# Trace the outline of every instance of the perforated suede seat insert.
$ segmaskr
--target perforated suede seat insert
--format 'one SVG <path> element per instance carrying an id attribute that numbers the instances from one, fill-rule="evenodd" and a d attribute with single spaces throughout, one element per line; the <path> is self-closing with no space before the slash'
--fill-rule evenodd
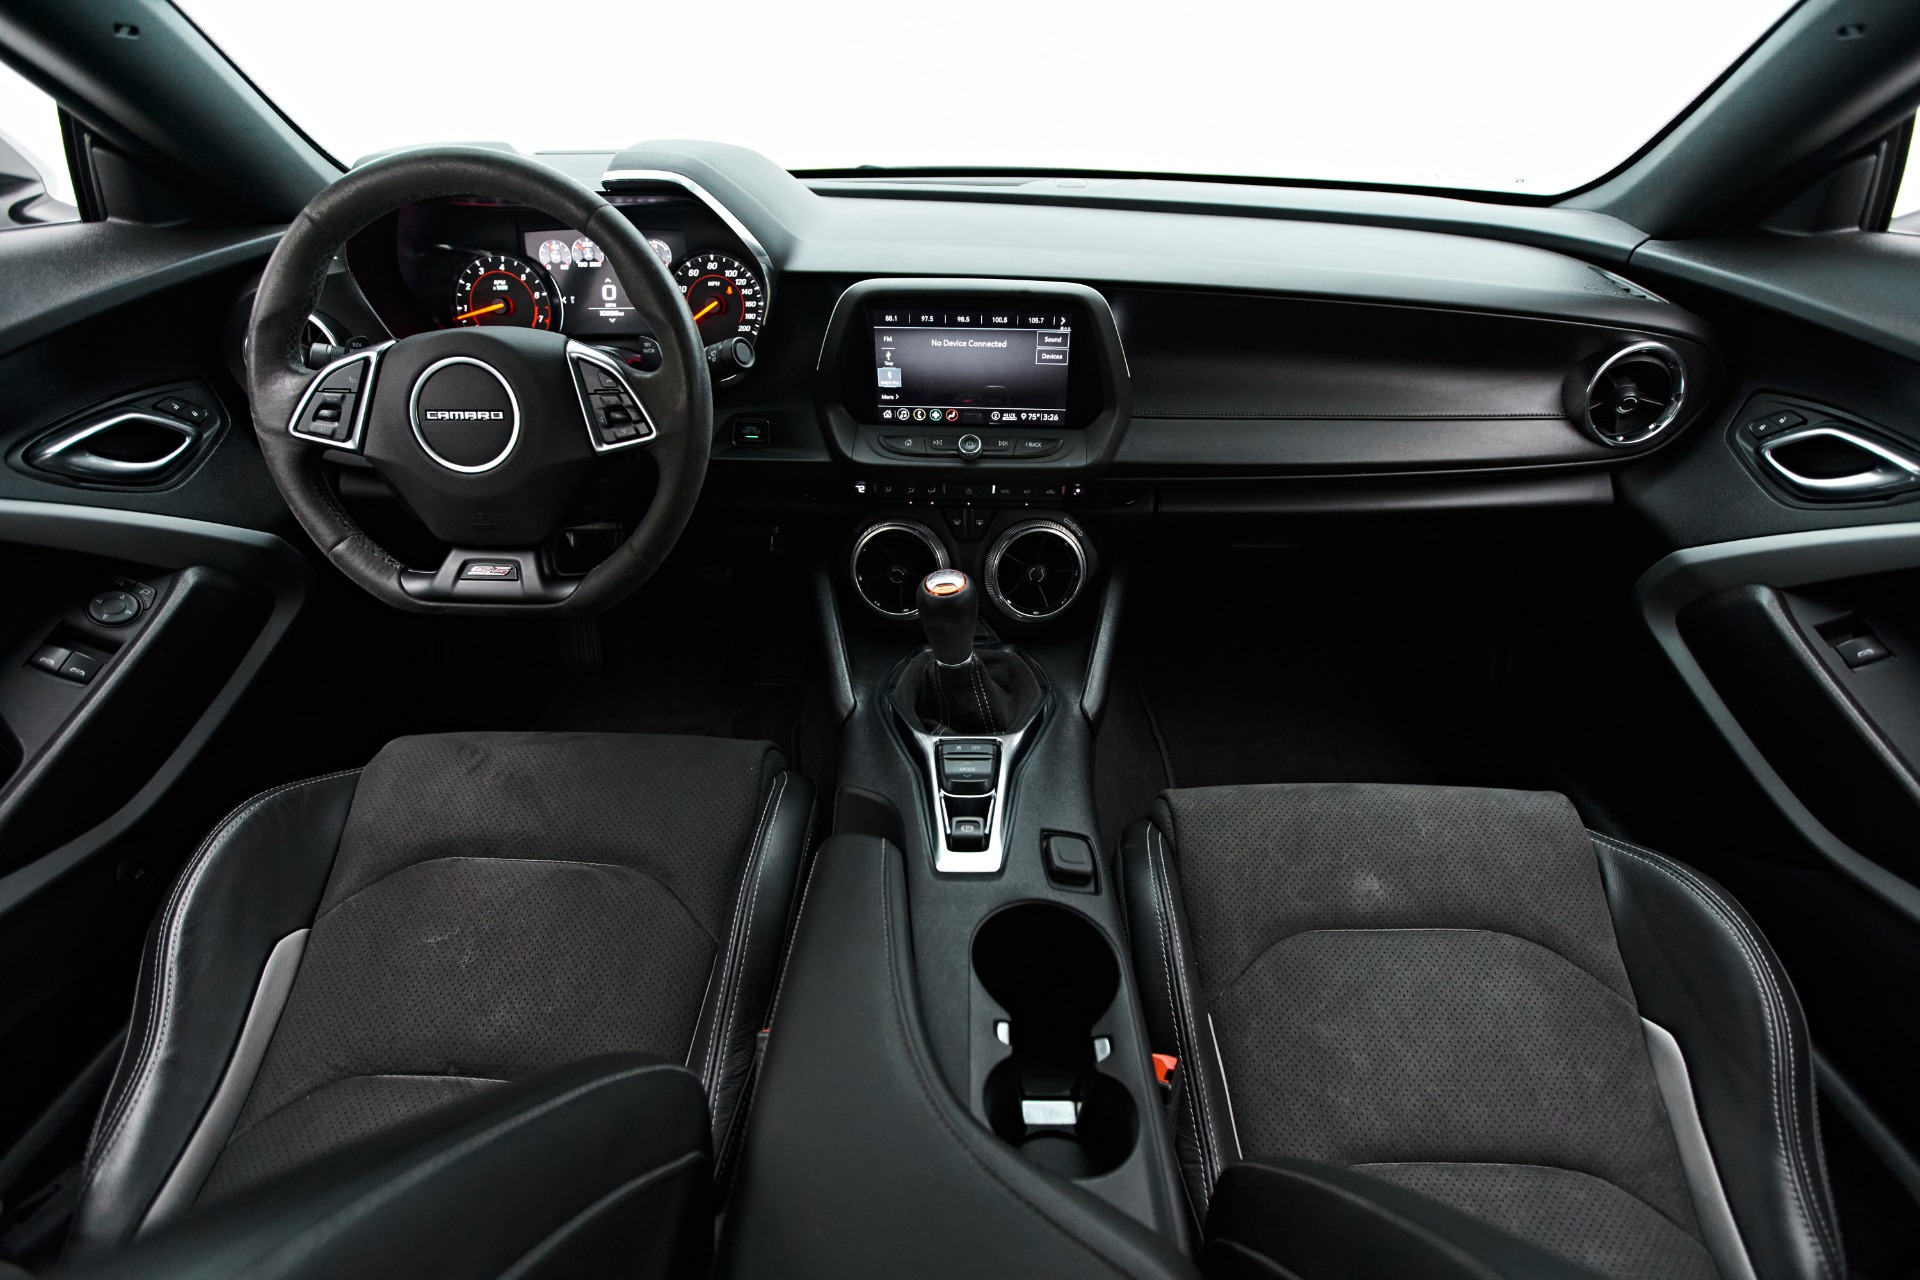
<path id="1" fill-rule="evenodd" d="M 1354 1167 L 1432 1197 L 1611 1277 L 1711 1277 L 1717 1274 L 1704 1246 L 1664 1104 L 1653 1078 L 1637 1006 L 1617 947 L 1593 848 L 1571 805 L 1560 795 L 1404 786 L 1293 785 L 1169 791 L 1154 808 L 1184 905 L 1201 1008 L 1211 1016 L 1242 1154 L 1304 1158 Z"/>
<path id="2" fill-rule="evenodd" d="M 786 766 L 769 743 L 603 734 L 461 734 L 397 740 L 371 761 L 360 781 L 292 992 L 232 1136 L 198 1198 L 202 1205 L 491 1083 L 604 1052 L 639 1051 L 677 1062 L 686 1058 L 772 780 Z"/>

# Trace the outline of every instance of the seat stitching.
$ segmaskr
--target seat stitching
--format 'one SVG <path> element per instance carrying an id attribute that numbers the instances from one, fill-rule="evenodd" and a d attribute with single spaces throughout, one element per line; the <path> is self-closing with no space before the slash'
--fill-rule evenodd
<path id="1" fill-rule="evenodd" d="M 1797 1119 L 1797 1107 L 1791 1087 L 1781 1088 L 1780 1067 L 1784 1051 L 1787 1075 L 1791 1078 L 1794 1057 L 1790 1034 L 1776 1033 L 1776 1013 L 1785 1027 L 1785 1006 L 1766 966 L 1761 962 L 1743 925 L 1698 879 L 1653 851 L 1633 848 L 1611 838 L 1589 832 L 1596 839 L 1670 877 L 1704 905 L 1734 937 L 1741 957 L 1762 996 L 1763 1022 L 1769 1045 L 1769 1090 L 1775 1125 L 1794 1176 L 1788 1182 L 1794 1194 L 1795 1208 L 1826 1249 L 1830 1243 L 1825 1237 L 1824 1224 L 1808 1211 L 1804 1190 L 1800 1184 L 1803 1174 L 1793 1122 Z"/>
<path id="2" fill-rule="evenodd" d="M 1213 1127 L 1210 1101 L 1205 1090 L 1204 1064 L 1198 1059 L 1201 1052 L 1196 1022 L 1192 1020 L 1184 958 L 1179 946 L 1178 922 L 1163 843 L 1159 841 L 1157 828 L 1150 828 L 1150 844 L 1161 852 L 1156 866 L 1164 884 L 1170 938 L 1169 942 L 1179 979 L 1178 990 L 1179 1015 L 1187 1030 L 1181 1039 L 1191 1044 L 1194 1057 L 1190 1060 L 1200 1078 L 1194 1088 L 1203 1122 L 1202 1127 L 1203 1173 L 1209 1191 L 1217 1178 L 1221 1164 Z"/>
<path id="3" fill-rule="evenodd" d="M 1357 1170 L 1405 1167 L 1435 1168 L 1440 1167 L 1535 1169 L 1569 1174 L 1606 1185 L 1620 1192 L 1642 1206 L 1704 1249 L 1706 1245 L 1697 1236 L 1662 1210 L 1612 1179 L 1588 1171 L 1567 1166 L 1528 1161 L 1414 1160 L 1362 1161 L 1346 1167 Z"/>
<path id="4" fill-rule="evenodd" d="M 329 1221 L 364 1217 L 372 1205 L 377 1204 L 402 1183 L 416 1185 L 459 1158 L 517 1129 L 522 1128 L 595 1091 L 664 1070 L 675 1071 L 684 1069 L 672 1063 L 650 1063 L 585 1082 L 526 1111 L 505 1117 L 420 1165 L 412 1165 L 398 1172 L 382 1185 L 371 1189 L 302 1234 L 309 1238 Z"/>
<path id="5" fill-rule="evenodd" d="M 776 980 L 770 1004 L 767 1021 L 769 1032 L 777 1018 L 778 1005 L 784 990 L 786 975 L 799 934 L 819 858 L 817 856 L 808 863 L 793 921 L 792 932 Z M 744 1153 L 747 1134 L 753 1113 L 749 1110 L 741 1119 L 738 1144 L 740 1150 Z M 813 822 L 809 820 L 809 832 Z"/>
<path id="6" fill-rule="evenodd" d="M 277 796 L 300 787 L 315 785 L 361 772 L 356 768 L 287 783 L 266 791 L 237 807 L 206 837 L 176 881 L 165 910 L 164 923 L 155 942 L 155 962 L 149 985 L 148 1009 L 150 1018 L 126 1089 L 87 1153 L 91 1169 L 85 1185 L 91 1186 L 98 1167 L 96 1157 L 118 1140 L 125 1123 L 151 1085 L 157 1050 L 172 1012 L 181 927 L 194 893 L 216 853 L 245 819 Z"/>
<path id="7" fill-rule="evenodd" d="M 719 941 L 685 902 L 664 879 L 645 868 L 622 863 L 588 859 L 542 858 L 476 854 L 445 854 L 406 863 L 382 874 L 379 878 L 361 887 L 315 917 L 315 925 L 359 897 L 395 877 L 411 870 L 444 862 L 480 862 L 592 867 L 600 867 L 632 873 L 656 885 L 678 906 L 692 923 L 718 948 Z"/>
<path id="8" fill-rule="evenodd" d="M 779 795 L 784 791 L 787 775 L 783 772 L 767 793 L 749 850 L 749 866 L 753 871 L 748 894 L 736 893 L 735 911 L 730 929 L 721 976 L 720 1001 L 713 1026 L 718 1031 L 722 1017 L 729 1018 L 732 999 L 738 976 L 738 946 L 744 914 L 747 930 L 751 928 L 750 916 L 759 881 L 761 841 Z M 717 1074 L 714 1069 L 717 1044 L 710 1034 L 700 1078 L 704 1089 L 712 1099 L 717 1090 Z"/>
<path id="9" fill-rule="evenodd" d="M 744 976 L 757 909 L 758 895 L 767 861 L 764 843 L 757 843 L 750 901 L 740 951 L 740 964 L 736 970 L 733 997 L 729 1002 L 714 1080 L 714 1092 L 718 1095 L 725 1069 L 725 1057 L 730 1047 L 733 1025 L 739 1010 L 740 992 L 744 986 Z M 765 831 L 771 835 L 771 816 L 779 810 L 790 775 L 783 773 L 778 780 Z"/>
<path id="10" fill-rule="evenodd" d="M 1766 955 L 1742 920 L 1710 887 L 1680 864 L 1648 850 L 1636 848 L 1610 837 L 1589 831 L 1592 838 L 1667 875 L 1703 904 L 1734 937 L 1743 961 L 1762 996 L 1763 1024 L 1769 1043 L 1769 1089 L 1776 1129 L 1788 1158 L 1795 1209 L 1822 1249 L 1822 1271 L 1833 1271 L 1832 1260 L 1836 1254 L 1824 1214 L 1809 1207 L 1819 1203 L 1802 1184 L 1807 1176 L 1797 1131 L 1798 1101 L 1791 1086 L 1781 1087 L 1783 1057 L 1787 1079 L 1793 1078 L 1796 1057 L 1786 1013 L 1786 1003 L 1768 966 L 1760 959 Z"/>
<path id="11" fill-rule="evenodd" d="M 1184 1061 L 1188 1058 L 1182 1026 L 1175 1006 L 1174 985 L 1169 954 L 1172 946 L 1153 858 L 1152 842 L 1154 827 L 1149 823 L 1146 835 L 1149 882 L 1157 927 L 1161 940 L 1161 960 L 1170 1021 L 1176 1038 L 1175 1046 Z M 1187 1088 L 1184 1079 L 1181 1084 L 1185 1105 L 1195 1132 L 1196 1145 L 1204 1140 L 1199 1137 L 1200 1121 L 1195 1111 L 1194 1090 Z M 1183 1175 L 1181 1182 L 1197 1222 L 1204 1222 L 1204 1210 L 1194 1199 L 1193 1190 Z"/>
<path id="12" fill-rule="evenodd" d="M 415 1080 L 438 1081 L 442 1080 L 498 1084 L 508 1082 L 502 1077 L 447 1075 L 419 1072 L 356 1072 L 325 1081 L 284 1102 L 236 1129 L 229 1135 L 226 1145 L 230 1146 L 244 1135 L 300 1104 L 311 1100 L 334 1086 L 356 1080 Z"/>
<path id="13" fill-rule="evenodd" d="M 1637 1012 L 1635 1004 L 1585 968 L 1554 949 L 1527 937 L 1503 930 L 1460 926 L 1359 926 L 1304 929 L 1276 940 L 1256 954 L 1230 978 L 1215 985 L 1213 991 L 1225 992 L 1231 989 L 1267 956 L 1285 944 L 1311 936 L 1325 934 L 1375 934 L 1430 933 L 1470 934 L 1509 938 L 1555 958 L 1586 979 L 1617 1003 Z"/>

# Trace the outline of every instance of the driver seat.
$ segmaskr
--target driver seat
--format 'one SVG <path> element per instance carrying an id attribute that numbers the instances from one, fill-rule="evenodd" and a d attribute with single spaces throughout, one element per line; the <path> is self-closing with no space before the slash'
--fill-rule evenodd
<path id="1" fill-rule="evenodd" d="M 68 1258 L 95 1256 L 354 1144 L 514 1081 L 607 1054 L 644 1055 L 696 1076 L 707 1102 L 713 1162 L 724 1171 L 767 1007 L 809 833 L 815 794 L 771 743 L 688 737 L 584 733 L 462 733 L 397 739 L 363 768 L 285 785 L 251 799 L 218 825 L 184 867 L 150 935 L 125 1048 L 90 1142 Z"/>

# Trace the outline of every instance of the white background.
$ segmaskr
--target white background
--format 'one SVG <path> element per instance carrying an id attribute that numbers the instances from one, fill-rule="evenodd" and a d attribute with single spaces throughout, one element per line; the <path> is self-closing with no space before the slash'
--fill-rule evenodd
<path id="1" fill-rule="evenodd" d="M 1777 18 L 1785 0 L 1456 0 L 1352 0 L 1343 4 L 1179 2 L 1150 5 L 1069 0 L 852 0 L 675 4 L 516 0 L 332 0 L 323 10 L 263 0 L 182 0 L 182 7 L 295 121 L 344 162 L 389 147 L 432 141 L 499 140 L 523 149 L 612 149 L 647 138 L 710 138 L 747 145 L 792 168 L 880 165 L 984 165 L 1284 176 L 1553 193 L 1581 185 L 1619 164 L 1684 107 Z M 49 103 L 0 67 L 0 129 L 43 161 L 58 161 L 59 139 Z M 1920 181 L 1903 191 L 1900 212 L 1920 205 Z"/>

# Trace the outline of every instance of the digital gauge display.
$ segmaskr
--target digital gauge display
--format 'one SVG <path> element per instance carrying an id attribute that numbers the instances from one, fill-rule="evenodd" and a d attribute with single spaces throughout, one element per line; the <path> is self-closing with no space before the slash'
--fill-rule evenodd
<path id="1" fill-rule="evenodd" d="M 636 335 L 649 330 L 606 261 L 603 249 L 591 239 L 572 231 L 524 232 L 523 241 L 527 254 L 549 273 L 564 304 L 564 331 L 572 335 Z"/>

